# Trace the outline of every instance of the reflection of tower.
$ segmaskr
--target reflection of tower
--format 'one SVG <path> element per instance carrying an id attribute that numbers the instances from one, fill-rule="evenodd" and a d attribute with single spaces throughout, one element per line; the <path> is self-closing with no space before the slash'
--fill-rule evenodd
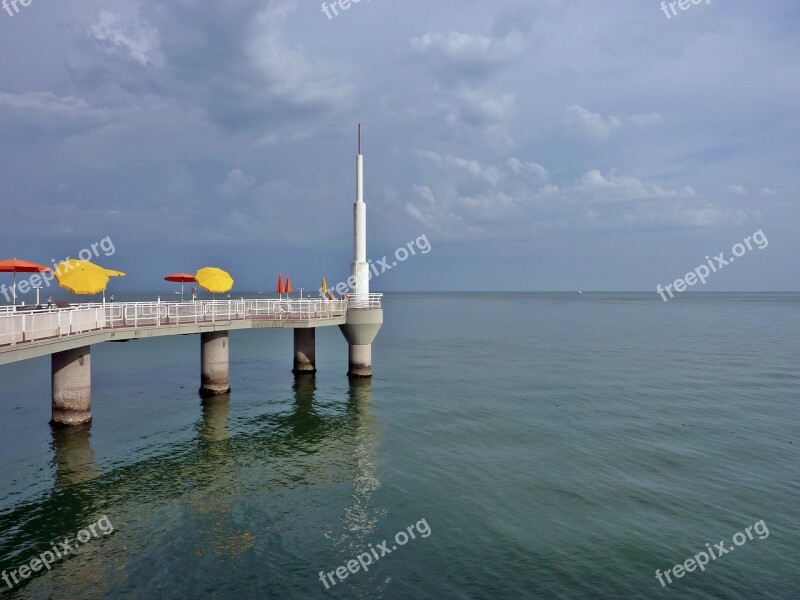
<path id="1" fill-rule="evenodd" d="M 380 521 L 385 517 L 387 511 L 376 504 L 374 495 L 381 485 L 376 473 L 380 463 L 377 458 L 378 446 L 378 424 L 370 406 L 372 383 L 370 379 L 351 379 L 347 395 L 347 461 L 353 465 L 348 470 L 348 477 L 352 482 L 351 500 L 344 508 L 339 526 L 325 534 L 332 544 L 332 549 L 343 562 L 365 550 L 369 542 L 374 542 Z M 348 592 L 349 597 L 380 597 L 387 583 L 379 578 L 353 579 Z"/>
<path id="2" fill-rule="evenodd" d="M 366 256 L 366 205 L 364 201 L 363 172 L 363 157 L 361 153 L 361 127 L 359 123 L 358 134 L 357 177 L 357 195 L 354 207 L 354 258 L 351 267 L 352 294 L 348 307 L 346 325 L 339 325 L 349 344 L 349 365 L 348 376 L 353 377 L 372 377 L 372 365 L 371 346 L 383 322 L 382 308 L 371 308 L 369 301 L 369 267 Z"/>
<path id="3" fill-rule="evenodd" d="M 71 485 L 84 483 L 98 477 L 100 471 L 94 462 L 95 458 L 93 450 L 90 445 L 91 429 L 88 423 L 67 428 L 57 427 L 52 428 L 52 439 L 53 461 L 56 471 L 56 482 Z"/>
<path id="4" fill-rule="evenodd" d="M 369 379 L 352 379 L 348 392 L 348 412 L 353 425 L 352 455 L 356 462 L 354 470 L 352 502 L 345 510 L 345 522 L 349 531 L 365 535 L 373 532 L 376 524 L 385 511 L 376 508 L 373 504 L 372 495 L 382 485 L 376 476 L 377 464 L 375 458 L 377 446 L 375 419 L 369 408 L 373 385 Z"/>

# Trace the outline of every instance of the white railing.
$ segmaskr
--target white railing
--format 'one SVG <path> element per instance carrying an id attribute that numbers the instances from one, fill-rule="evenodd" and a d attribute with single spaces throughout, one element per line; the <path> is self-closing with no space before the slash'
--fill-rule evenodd
<path id="1" fill-rule="evenodd" d="M 382 300 L 383 294 L 377 293 L 371 293 L 365 296 L 353 296 L 349 297 L 348 304 L 350 308 L 382 308 Z"/>
<path id="2" fill-rule="evenodd" d="M 33 310 L 14 310 L 13 306 L 0 308 L 0 347 L 100 330 L 143 327 L 168 327 L 186 324 L 225 323 L 244 320 L 313 320 L 346 316 L 348 302 L 344 300 L 308 299 L 263 299 L 251 300 L 241 299 L 186 302 L 126 302 L 81 304 L 68 307 Z"/>

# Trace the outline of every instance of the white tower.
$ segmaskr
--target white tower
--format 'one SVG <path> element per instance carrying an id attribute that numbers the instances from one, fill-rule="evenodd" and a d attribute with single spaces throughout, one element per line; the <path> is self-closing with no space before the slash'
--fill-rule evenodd
<path id="1" fill-rule="evenodd" d="M 352 299 L 356 301 L 356 306 L 360 301 L 367 302 L 369 295 L 369 268 L 366 255 L 366 207 L 363 194 L 363 157 L 361 151 L 361 125 L 358 124 L 358 151 L 356 168 L 357 188 L 357 195 L 354 207 L 354 257 L 351 267 L 351 279 L 354 283 L 352 287 Z"/>
<path id="2" fill-rule="evenodd" d="M 349 363 L 348 376 L 352 378 L 368 378 L 372 376 L 372 344 L 383 322 L 383 312 L 379 302 L 369 302 L 369 267 L 366 256 L 366 207 L 363 197 L 363 157 L 361 153 L 361 127 L 359 123 L 358 132 L 357 181 L 357 195 L 354 207 L 354 259 L 351 266 L 351 297 L 347 308 L 346 321 L 340 328 L 349 344 Z"/>

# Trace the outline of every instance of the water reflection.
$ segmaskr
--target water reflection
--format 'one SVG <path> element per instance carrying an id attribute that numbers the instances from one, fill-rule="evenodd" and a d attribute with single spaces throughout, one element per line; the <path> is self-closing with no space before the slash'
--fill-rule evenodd
<path id="1" fill-rule="evenodd" d="M 229 439 L 231 435 L 229 424 L 230 402 L 230 394 L 224 394 L 202 400 L 202 417 L 200 431 L 200 435 L 202 439 L 208 442 L 220 442 Z M 217 447 L 218 452 L 221 449 Z"/>
<path id="2" fill-rule="evenodd" d="M 291 560 L 283 545 L 319 544 L 322 531 L 333 543 L 332 554 L 352 557 L 354 550 L 363 548 L 372 537 L 386 511 L 375 504 L 374 493 L 381 485 L 377 475 L 378 425 L 371 408 L 372 384 L 369 380 L 352 380 L 347 388 L 318 389 L 315 375 L 297 377 L 286 401 L 265 401 L 262 414 L 236 418 L 236 397 L 222 396 L 203 401 L 194 427 L 196 434 L 185 442 L 166 444 L 142 439 L 138 453 L 126 464 L 101 470 L 96 463 L 89 426 L 53 429 L 52 449 L 55 483 L 50 490 L 0 515 L 0 565 L 15 564 L 18 555 L 35 555 L 36 548 L 47 545 L 54 536 L 75 532 L 107 513 L 118 532 L 87 550 L 86 560 L 66 560 L 48 577 L 31 578 L 32 589 L 43 596 L 60 597 L 67 591 L 85 596 L 79 585 L 93 579 L 104 592 L 122 580 L 129 586 L 142 549 L 159 561 L 159 543 L 174 553 L 160 558 L 169 562 L 196 560 L 199 572 L 216 573 L 226 560 L 253 561 L 267 553 L 277 563 Z M 174 538 L 175 527 L 159 528 L 157 514 L 180 515 L 181 538 Z M 103 573 L 98 558 L 107 565 L 113 563 L 116 576 Z M 323 493 L 330 501 L 321 506 L 312 501 Z M 280 568 L 263 576 L 276 580 L 282 576 Z"/>
<path id="3" fill-rule="evenodd" d="M 52 435 L 51 448 L 53 457 L 52 462 L 54 467 L 56 484 L 65 486 L 81 484 L 96 479 L 99 475 L 99 470 L 95 462 L 94 452 L 90 444 L 91 436 L 91 423 L 71 427 L 52 427 Z"/>

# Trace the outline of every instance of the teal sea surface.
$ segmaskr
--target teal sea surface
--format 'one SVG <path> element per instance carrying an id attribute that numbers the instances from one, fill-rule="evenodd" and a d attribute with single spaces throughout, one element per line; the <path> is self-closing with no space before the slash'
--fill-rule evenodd
<path id="1" fill-rule="evenodd" d="M 687 293 L 665 304 L 656 293 L 386 294 L 383 327 L 373 347 L 373 380 L 347 381 L 347 344 L 336 326 L 317 331 L 317 376 L 295 379 L 292 373 L 292 333 L 286 329 L 231 332 L 231 395 L 204 402 L 199 398 L 199 337 L 183 336 L 93 346 L 93 421 L 88 428 L 50 429 L 50 363 L 47 357 L 0 367 L 0 570 L 13 571 L 107 515 L 114 530 L 78 545 L 70 553 L 12 586 L 0 579 L 0 598 L 437 598 L 800 598 L 800 293 Z M 721 543 L 728 552 L 661 584 L 656 576 Z"/>

